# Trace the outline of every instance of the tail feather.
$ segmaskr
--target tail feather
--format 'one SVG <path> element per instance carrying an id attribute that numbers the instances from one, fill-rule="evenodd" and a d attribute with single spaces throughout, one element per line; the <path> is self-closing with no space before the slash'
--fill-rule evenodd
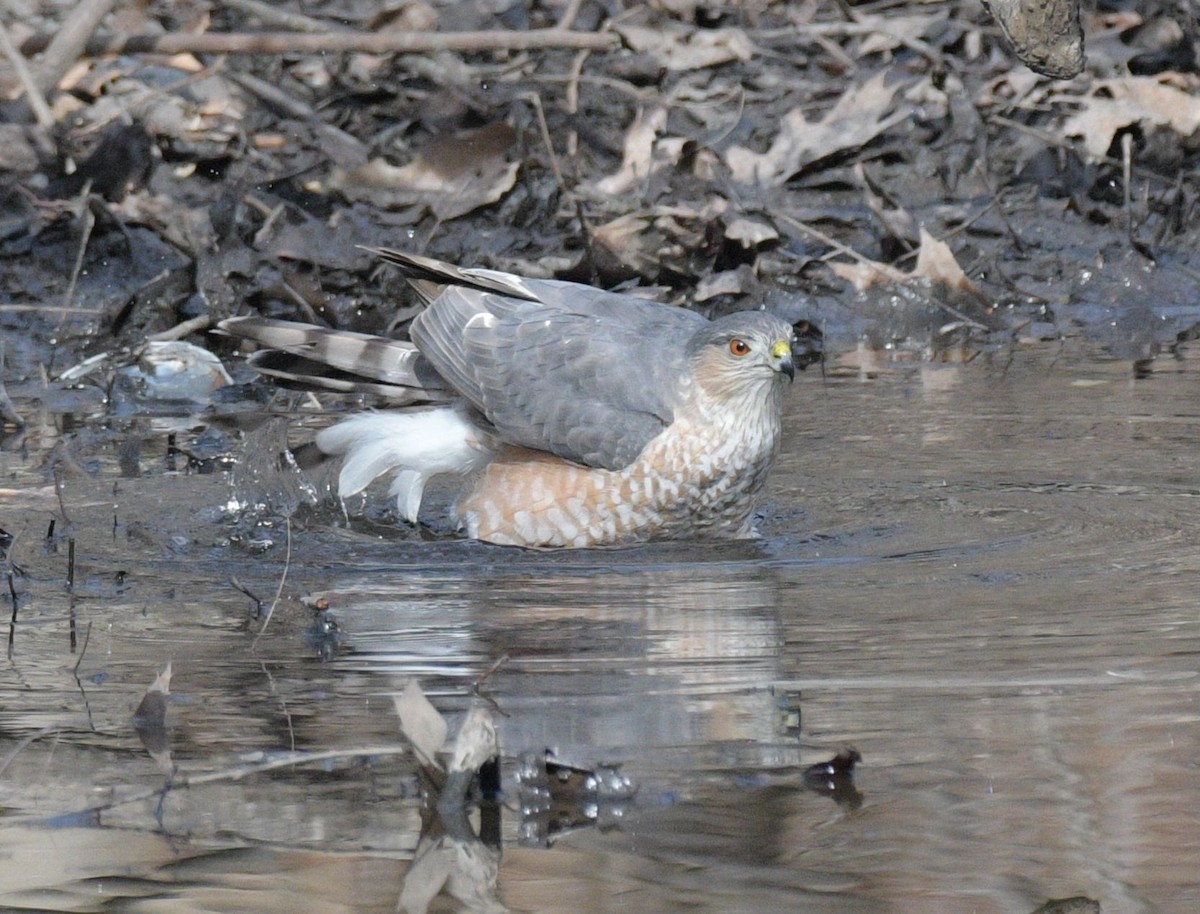
<path id="1" fill-rule="evenodd" d="M 229 335 L 253 341 L 270 348 L 251 357 L 251 364 L 262 373 L 310 387 L 344 391 L 368 391 L 381 394 L 399 402 L 446 399 L 451 395 L 438 374 L 412 343 L 367 334 L 334 330 L 301 323 L 247 316 L 228 319 L 219 323 L 219 329 Z"/>
<path id="2" fill-rule="evenodd" d="M 524 278 L 509 273 L 481 268 L 464 268 L 438 260 L 387 248 L 365 247 L 363 249 L 398 267 L 426 302 L 430 302 L 448 286 L 458 286 L 536 302 L 540 300 L 540 296 Z"/>
<path id="3" fill-rule="evenodd" d="M 432 477 L 444 474 L 466 474 L 482 467 L 493 456 L 488 434 L 471 422 L 461 410 L 449 407 L 408 412 L 374 412 L 352 416 L 318 434 L 316 444 L 324 453 L 345 458 L 338 480 L 339 495 L 344 498 L 361 492 L 378 477 L 390 472 L 397 473 L 388 492 L 396 498 L 398 511 L 415 524 L 426 484 Z"/>

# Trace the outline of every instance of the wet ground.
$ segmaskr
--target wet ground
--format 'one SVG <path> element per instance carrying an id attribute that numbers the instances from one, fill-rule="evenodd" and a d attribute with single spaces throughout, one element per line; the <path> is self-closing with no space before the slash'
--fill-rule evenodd
<path id="1" fill-rule="evenodd" d="M 147 424 L 140 454 L 104 441 L 76 455 L 82 470 L 50 481 L 39 469 L 52 435 L 0 454 L 18 610 L 1 679 L 0 904 L 54 911 L 419 911 L 441 887 L 431 910 L 648 911 L 1031 912 L 1048 900 L 1084 895 L 1109 912 L 1192 912 L 1199 906 L 1197 599 L 1200 557 L 1192 531 L 1198 427 L 1196 362 L 1161 360 L 1149 379 L 1077 347 L 1036 347 L 952 366 L 896 367 L 868 376 L 802 374 L 791 391 L 784 454 L 768 491 L 760 542 L 565 553 L 508 550 L 345 521 L 329 506 L 301 507 L 290 525 L 247 527 L 220 507 L 254 489 L 284 501 L 290 470 L 245 479 L 246 465 L 205 474 L 167 468 L 165 432 Z M 470 704 L 473 681 L 506 657 L 482 688 L 497 709 L 507 795 L 498 823 L 474 823 L 487 841 L 424 835 L 414 761 L 404 752 L 390 698 L 414 676 L 452 721 Z M 583 764 L 614 763 L 639 786 L 633 803 L 571 809 L 574 821 L 522 819 L 511 781 L 518 755 L 547 747 Z M 168 660 L 173 666 L 167 736 L 152 759 L 130 722 L 141 695 Z M 835 796 L 804 784 L 804 769 L 851 745 L 863 755 L 852 784 Z M 229 578 L 269 601 L 282 585 L 282 597 L 267 625 Z M 301 596 L 328 601 L 324 640 Z M 75 543 L 74 587 L 67 587 L 69 540 Z M 198 435 L 178 421 L 181 447 Z"/>

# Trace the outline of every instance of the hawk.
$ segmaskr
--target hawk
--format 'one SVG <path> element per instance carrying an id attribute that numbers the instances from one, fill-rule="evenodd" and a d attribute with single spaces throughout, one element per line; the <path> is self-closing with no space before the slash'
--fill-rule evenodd
<path id="1" fill-rule="evenodd" d="M 401 270 L 427 306 L 412 322 L 409 342 L 252 316 L 222 321 L 222 331 L 270 347 L 250 358 L 258 371 L 326 389 L 376 392 L 399 406 L 423 402 L 425 407 L 363 412 L 319 432 L 315 444 L 327 455 L 343 457 L 337 488 L 343 498 L 359 493 L 378 477 L 391 474 L 390 491 L 402 516 L 415 524 L 427 481 L 443 474 L 461 479 L 452 514 L 470 538 L 521 546 L 594 547 L 659 539 L 752 537 L 755 502 L 779 448 L 783 390 L 794 377 L 792 325 L 763 311 L 745 311 L 711 321 L 694 312 L 571 282 L 525 278 L 488 269 L 466 269 L 389 249 L 371 249 Z"/>

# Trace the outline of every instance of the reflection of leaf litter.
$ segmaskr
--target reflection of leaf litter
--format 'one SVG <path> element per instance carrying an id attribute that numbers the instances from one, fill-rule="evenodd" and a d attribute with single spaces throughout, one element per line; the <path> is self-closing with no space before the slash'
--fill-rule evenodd
<path id="1" fill-rule="evenodd" d="M 1063 99 L 1082 104 L 1082 109 L 1065 122 L 1062 129 L 1063 135 L 1082 137 L 1086 153 L 1094 160 L 1106 156 L 1118 131 L 1136 125 L 1146 128 L 1153 126 L 1167 127 L 1186 139 L 1194 136 L 1200 128 L 1200 98 L 1155 77 L 1131 77 L 1098 81 L 1093 86 L 1091 95 L 1082 99 L 1072 95 Z"/>
<path id="2" fill-rule="evenodd" d="M 444 718 L 428 700 L 417 681 L 410 680 L 401 694 L 393 697 L 396 711 L 400 719 L 402 733 L 412 743 L 414 751 L 422 763 L 441 770 L 441 765 L 435 757 L 444 744 L 449 727 Z"/>
<path id="3" fill-rule="evenodd" d="M 817 161 L 864 145 L 909 116 L 909 107 L 905 104 L 893 111 L 893 99 L 903 83 L 885 84 L 888 73 L 882 72 L 865 83 L 848 89 L 819 121 L 808 121 L 801 107 L 793 108 L 783 119 L 781 128 L 767 151 L 761 154 L 740 146 L 731 147 L 726 154 L 726 160 L 734 180 L 745 184 L 776 185 L 782 183 L 802 168 Z"/>
<path id="4" fill-rule="evenodd" d="M 695 29 L 679 23 L 672 23 L 653 27 L 628 24 L 618 26 L 616 30 L 634 51 L 650 55 L 665 69 L 675 71 L 693 70 L 738 61 L 749 61 L 755 54 L 755 46 L 746 33 L 737 28 L 715 29 Z"/>
<path id="5" fill-rule="evenodd" d="M 164 773 L 170 774 L 173 768 L 170 752 L 170 735 L 166 725 L 167 697 L 170 693 L 170 683 L 172 672 L 172 665 L 169 660 L 164 670 L 156 676 L 154 681 L 143 696 L 132 718 L 132 724 L 147 752 Z"/>
<path id="6" fill-rule="evenodd" d="M 936 239 L 923 228 L 920 231 L 920 245 L 915 267 L 911 272 L 905 273 L 887 264 L 866 260 L 853 263 L 830 262 L 829 266 L 837 276 L 852 283 L 859 292 L 876 285 L 908 284 L 922 279 L 954 289 L 976 295 L 982 295 L 958 264 L 949 245 Z"/>
<path id="7" fill-rule="evenodd" d="M 498 745 L 493 714 L 489 709 L 480 704 L 475 704 L 469 710 L 456 736 L 452 760 L 449 767 L 450 771 L 476 772 L 488 761 L 498 755 Z"/>
<path id="8" fill-rule="evenodd" d="M 523 844 L 546 845 L 556 836 L 575 829 L 613 823 L 622 818 L 638 791 L 637 785 L 615 765 L 582 766 L 559 759 L 551 749 L 542 755 L 527 753 L 522 756 L 516 774 L 522 818 L 521 839 Z"/>
<path id="9" fill-rule="evenodd" d="M 504 914 L 510 910 L 498 900 L 499 850 L 488 847 L 478 840 L 465 840 L 447 834 L 434 838 L 422 837 L 412 864 L 405 876 L 398 909 L 410 914 L 425 914 L 433 901 L 444 888 L 451 897 L 462 904 L 454 909 L 481 914 Z"/>
<path id="10" fill-rule="evenodd" d="M 376 158 L 350 171 L 336 169 L 331 176 L 330 185 L 351 200 L 371 203 L 377 206 L 394 208 L 425 203 L 439 220 L 453 219 L 500 200 L 515 184 L 520 163 L 507 161 L 506 155 L 517 139 L 515 129 L 504 123 L 495 123 L 484 127 L 437 136 L 406 166 L 393 166 L 381 158 Z"/>
<path id="11" fill-rule="evenodd" d="M 1030 914 L 1101 914 L 1101 906 L 1099 902 L 1084 896 L 1073 896 L 1068 898 L 1058 899 L 1050 899 Z"/>
<path id="12" fill-rule="evenodd" d="M 863 797 L 854 785 L 853 774 L 855 765 L 862 761 L 862 755 L 851 746 L 839 751 L 831 760 L 810 766 L 803 773 L 802 779 L 805 786 L 812 791 L 826 795 L 848 810 L 860 808 Z"/>

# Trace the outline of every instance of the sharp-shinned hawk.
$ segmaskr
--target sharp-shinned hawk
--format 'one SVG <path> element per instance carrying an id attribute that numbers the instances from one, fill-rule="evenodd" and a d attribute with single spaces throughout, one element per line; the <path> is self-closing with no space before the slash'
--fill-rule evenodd
<path id="1" fill-rule="evenodd" d="M 740 312 L 712 321 L 686 310 L 570 282 L 528 279 L 492 270 L 459 268 L 430 259 L 382 249 L 375 252 L 401 269 L 427 305 L 411 325 L 411 343 L 255 317 L 231 318 L 220 325 L 226 332 L 271 347 L 251 358 L 259 371 L 333 390 L 371 390 L 401 406 L 422 401 L 436 406 L 360 413 L 320 432 L 315 442 L 323 452 L 344 457 L 338 483 L 342 498 L 358 493 L 383 474 L 393 474 L 390 490 L 402 515 L 415 523 L 428 479 L 449 473 L 463 480 L 452 510 L 468 536 L 498 544 L 583 547 L 665 539 L 752 536 L 755 501 L 779 447 L 783 388 L 794 375 L 791 325 L 760 310 Z"/>

